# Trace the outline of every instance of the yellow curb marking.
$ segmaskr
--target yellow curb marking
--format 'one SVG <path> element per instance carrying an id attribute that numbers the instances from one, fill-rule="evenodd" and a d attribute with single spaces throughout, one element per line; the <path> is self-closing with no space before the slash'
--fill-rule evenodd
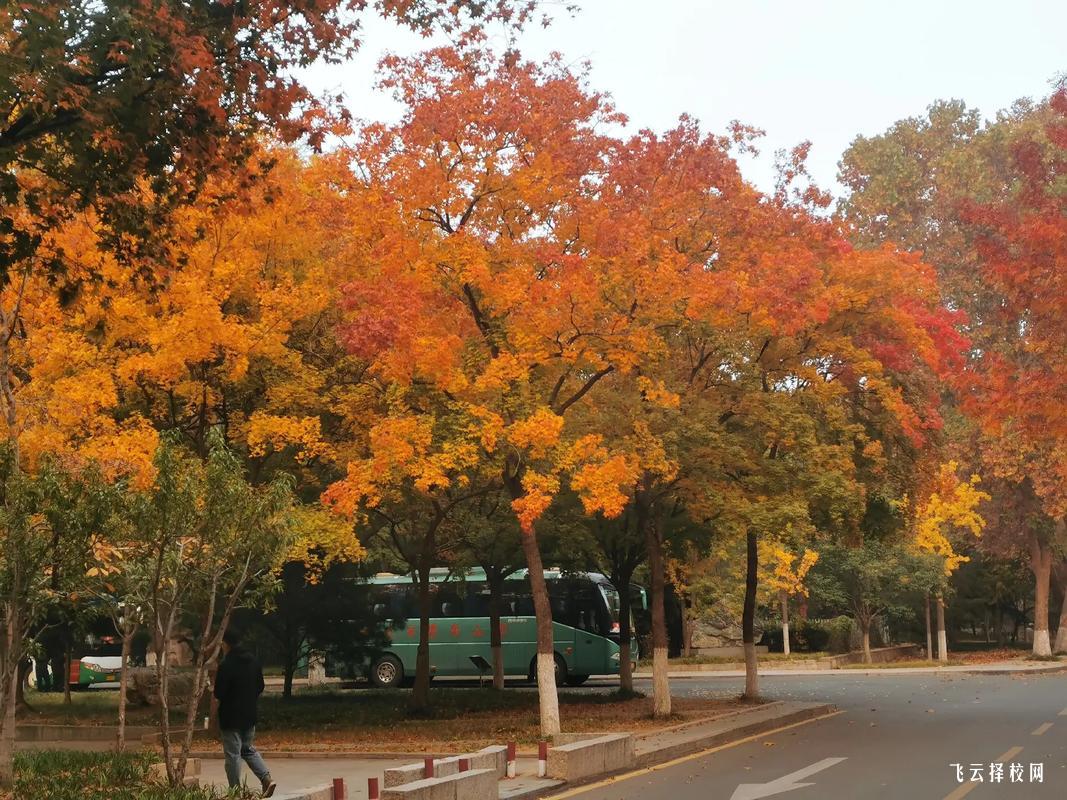
<path id="1" fill-rule="evenodd" d="M 722 745 L 684 756 L 665 762 L 618 775 L 593 783 L 582 786 L 559 794 L 548 796 L 543 800 L 565 800 L 593 790 L 635 777 L 661 770 L 749 742 L 766 738 L 787 730 L 842 714 L 844 711 L 836 711 L 807 719 L 762 733 L 750 736 Z"/>
<path id="2" fill-rule="evenodd" d="M 983 784 L 976 782 L 969 782 L 959 786 L 956 790 L 945 796 L 944 800 L 958 800 L 971 792 L 978 786 Z M 994 763 L 1003 763 L 1008 762 L 1016 756 L 1022 751 L 1023 747 L 1014 747 L 996 758 Z"/>
<path id="3" fill-rule="evenodd" d="M 1043 724 L 1034 730 L 1030 735 L 1037 736 L 1042 735 L 1052 727 L 1054 723 L 1048 722 Z"/>

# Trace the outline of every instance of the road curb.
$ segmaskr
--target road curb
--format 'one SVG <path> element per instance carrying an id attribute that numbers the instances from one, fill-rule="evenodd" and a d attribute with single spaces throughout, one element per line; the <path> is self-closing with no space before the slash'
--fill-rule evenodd
<path id="1" fill-rule="evenodd" d="M 448 758 L 455 753 L 411 752 L 405 753 L 349 751 L 274 751 L 257 748 L 258 752 L 267 759 L 345 760 L 421 760 L 427 757 L 440 758 Z M 205 759 L 223 760 L 224 756 L 221 750 L 191 751 L 189 756 Z"/>
<path id="2" fill-rule="evenodd" d="M 838 709 L 832 704 L 817 704 L 728 730 L 676 745 L 665 747 L 637 756 L 632 767 L 625 770 L 602 774 L 557 786 L 532 788 L 527 791 L 508 795 L 508 800 L 536 800 L 616 778 L 625 779 L 635 773 L 707 750 L 720 748 L 838 713 Z"/>
<path id="3" fill-rule="evenodd" d="M 664 747 L 636 756 L 635 767 L 640 769 L 712 748 L 730 744 L 736 741 L 770 732 L 788 726 L 836 713 L 838 709 L 832 704 L 820 704 L 784 713 L 774 717 L 745 724 L 735 728 L 677 744 Z"/>

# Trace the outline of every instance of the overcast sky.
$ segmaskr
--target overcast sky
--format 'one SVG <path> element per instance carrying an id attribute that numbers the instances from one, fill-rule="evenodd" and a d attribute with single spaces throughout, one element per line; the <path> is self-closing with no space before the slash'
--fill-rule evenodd
<path id="1" fill-rule="evenodd" d="M 555 49 L 574 62 L 590 61 L 592 87 L 609 92 L 635 128 L 664 129 L 673 125 L 681 113 L 688 113 L 718 133 L 734 118 L 767 131 L 762 148 L 768 159 L 745 166 L 747 176 L 765 189 L 772 185 L 769 157 L 774 149 L 812 140 L 810 170 L 821 185 L 834 189 L 838 160 L 855 135 L 879 133 L 897 119 L 921 113 L 933 99 L 960 98 L 989 116 L 1021 96 L 1047 96 L 1054 79 L 1067 73 L 1067 3 L 1063 0 L 813 0 L 798 2 L 777 0 L 578 0 L 579 10 L 572 16 L 559 9 L 552 27 L 532 29 L 520 36 L 519 47 L 527 57 L 541 58 Z M 365 27 L 365 47 L 352 63 L 311 69 L 306 79 L 317 89 L 343 91 L 354 114 L 365 119 L 394 119 L 398 112 L 391 100 L 373 90 L 376 63 L 384 52 L 410 53 L 434 43 L 372 19 Z"/>

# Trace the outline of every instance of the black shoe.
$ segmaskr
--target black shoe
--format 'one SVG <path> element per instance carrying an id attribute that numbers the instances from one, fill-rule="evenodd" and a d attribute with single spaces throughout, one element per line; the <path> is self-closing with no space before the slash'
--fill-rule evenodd
<path id="1" fill-rule="evenodd" d="M 272 797 L 277 787 L 276 783 L 269 777 L 262 781 L 262 797 L 267 798 Z"/>

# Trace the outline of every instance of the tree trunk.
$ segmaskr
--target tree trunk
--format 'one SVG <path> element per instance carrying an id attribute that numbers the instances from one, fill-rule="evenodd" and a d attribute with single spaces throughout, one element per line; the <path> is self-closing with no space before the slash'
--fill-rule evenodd
<path id="1" fill-rule="evenodd" d="M 69 705 L 72 703 L 71 690 L 71 676 L 73 664 L 73 641 L 68 638 L 64 662 L 64 678 L 63 683 L 64 701 L 64 705 Z"/>
<path id="2" fill-rule="evenodd" d="M 119 753 L 125 750 L 125 732 L 128 684 L 129 662 L 132 649 L 132 641 L 136 629 L 123 631 L 122 636 L 122 646 L 120 670 L 120 682 L 118 700 L 118 710 L 116 748 Z"/>
<path id="3" fill-rule="evenodd" d="M 522 532 L 521 536 L 523 549 L 527 564 L 533 602 L 536 618 L 537 644 L 536 667 L 535 671 L 538 687 L 541 735 L 546 738 L 561 732 L 561 725 L 555 674 L 556 670 L 551 607 L 544 574 L 544 570 L 535 531 L 531 528 Z"/>
<path id="4" fill-rule="evenodd" d="M 1058 654 L 1067 653 L 1067 581 L 1060 580 L 1063 590 L 1063 599 L 1061 605 L 1061 609 L 1053 651 Z"/>
<path id="5" fill-rule="evenodd" d="M 653 651 L 653 716 L 659 718 L 669 717 L 671 713 L 671 699 L 669 677 L 668 646 L 668 635 L 665 613 L 665 569 L 662 543 L 654 509 L 649 504 L 639 500 L 638 520 L 644 529 L 649 562 L 651 591 L 651 628 Z"/>
<path id="6" fill-rule="evenodd" d="M 742 634 L 745 658 L 746 678 L 743 698 L 747 700 L 759 700 L 758 669 L 754 636 L 754 623 L 758 574 L 758 546 L 756 532 L 750 529 L 747 534 L 747 554 L 746 579 L 742 623 Z"/>
<path id="7" fill-rule="evenodd" d="M 292 698 L 293 684 L 296 668 L 296 663 L 295 659 L 291 653 L 286 655 L 285 663 L 283 667 L 283 688 L 282 697 L 287 700 Z"/>
<path id="8" fill-rule="evenodd" d="M 489 594 L 490 637 L 493 672 L 493 688 L 497 690 L 503 690 L 505 686 L 505 674 L 502 647 L 501 622 L 501 610 L 502 580 L 498 573 L 494 570 L 491 574 L 487 571 Z"/>
<path id="9" fill-rule="evenodd" d="M 864 663 L 869 664 L 873 663 L 873 659 L 871 654 L 870 641 L 870 628 L 872 620 L 867 618 L 860 618 L 859 622 L 862 636 L 862 646 Z"/>
<path id="10" fill-rule="evenodd" d="M 926 642 L 926 656 L 927 660 L 933 660 L 934 656 L 933 649 L 932 626 L 931 617 L 930 598 L 929 591 L 925 595 L 925 620 Z"/>
<path id="11" fill-rule="evenodd" d="M 620 690 L 624 693 L 633 693 L 633 664 L 631 658 L 632 635 L 631 622 L 631 606 L 630 591 L 631 577 L 630 573 L 620 571 L 616 577 L 616 588 L 619 593 L 620 601 L 619 637 L 620 653 Z"/>
<path id="12" fill-rule="evenodd" d="M 25 690 L 29 674 L 32 668 L 32 662 L 28 659 L 23 659 L 20 663 L 17 671 L 16 692 L 16 713 L 27 711 L 30 709 L 25 697 Z"/>
<path id="13" fill-rule="evenodd" d="M 430 568 L 429 559 L 424 556 L 422 565 L 417 571 L 420 620 L 419 621 L 419 642 L 417 647 L 415 680 L 410 705 L 412 711 L 422 713 L 428 710 L 430 703 L 429 695 L 430 677 L 429 637 L 430 633 L 431 598 L 430 589 Z"/>
<path id="14" fill-rule="evenodd" d="M 945 624 L 945 608 L 943 595 L 938 594 L 936 601 L 937 631 L 938 655 L 939 662 L 948 663 L 948 655 L 947 636 Z"/>
<path id="15" fill-rule="evenodd" d="M 783 653 L 788 656 L 790 653 L 789 630 L 789 616 L 788 595 L 785 590 L 780 590 L 780 599 L 782 618 L 783 646 Z"/>
<path id="16" fill-rule="evenodd" d="M 17 665 L 21 655 L 22 635 L 19 623 L 19 617 L 14 598 L 18 592 L 12 591 L 13 596 L 3 603 L 4 618 L 2 630 L 4 639 L 0 643 L 0 702 L 2 706 L 0 713 L 0 790 L 9 790 L 13 783 L 13 766 L 15 727 Z"/>
<path id="17" fill-rule="evenodd" d="M 1051 551 L 1047 544 L 1042 542 L 1034 532 L 1030 536 L 1031 569 L 1035 577 L 1034 629 L 1033 654 L 1037 656 L 1048 656 L 1052 654 L 1048 629 L 1049 613 L 1049 597 L 1051 562 Z"/>

